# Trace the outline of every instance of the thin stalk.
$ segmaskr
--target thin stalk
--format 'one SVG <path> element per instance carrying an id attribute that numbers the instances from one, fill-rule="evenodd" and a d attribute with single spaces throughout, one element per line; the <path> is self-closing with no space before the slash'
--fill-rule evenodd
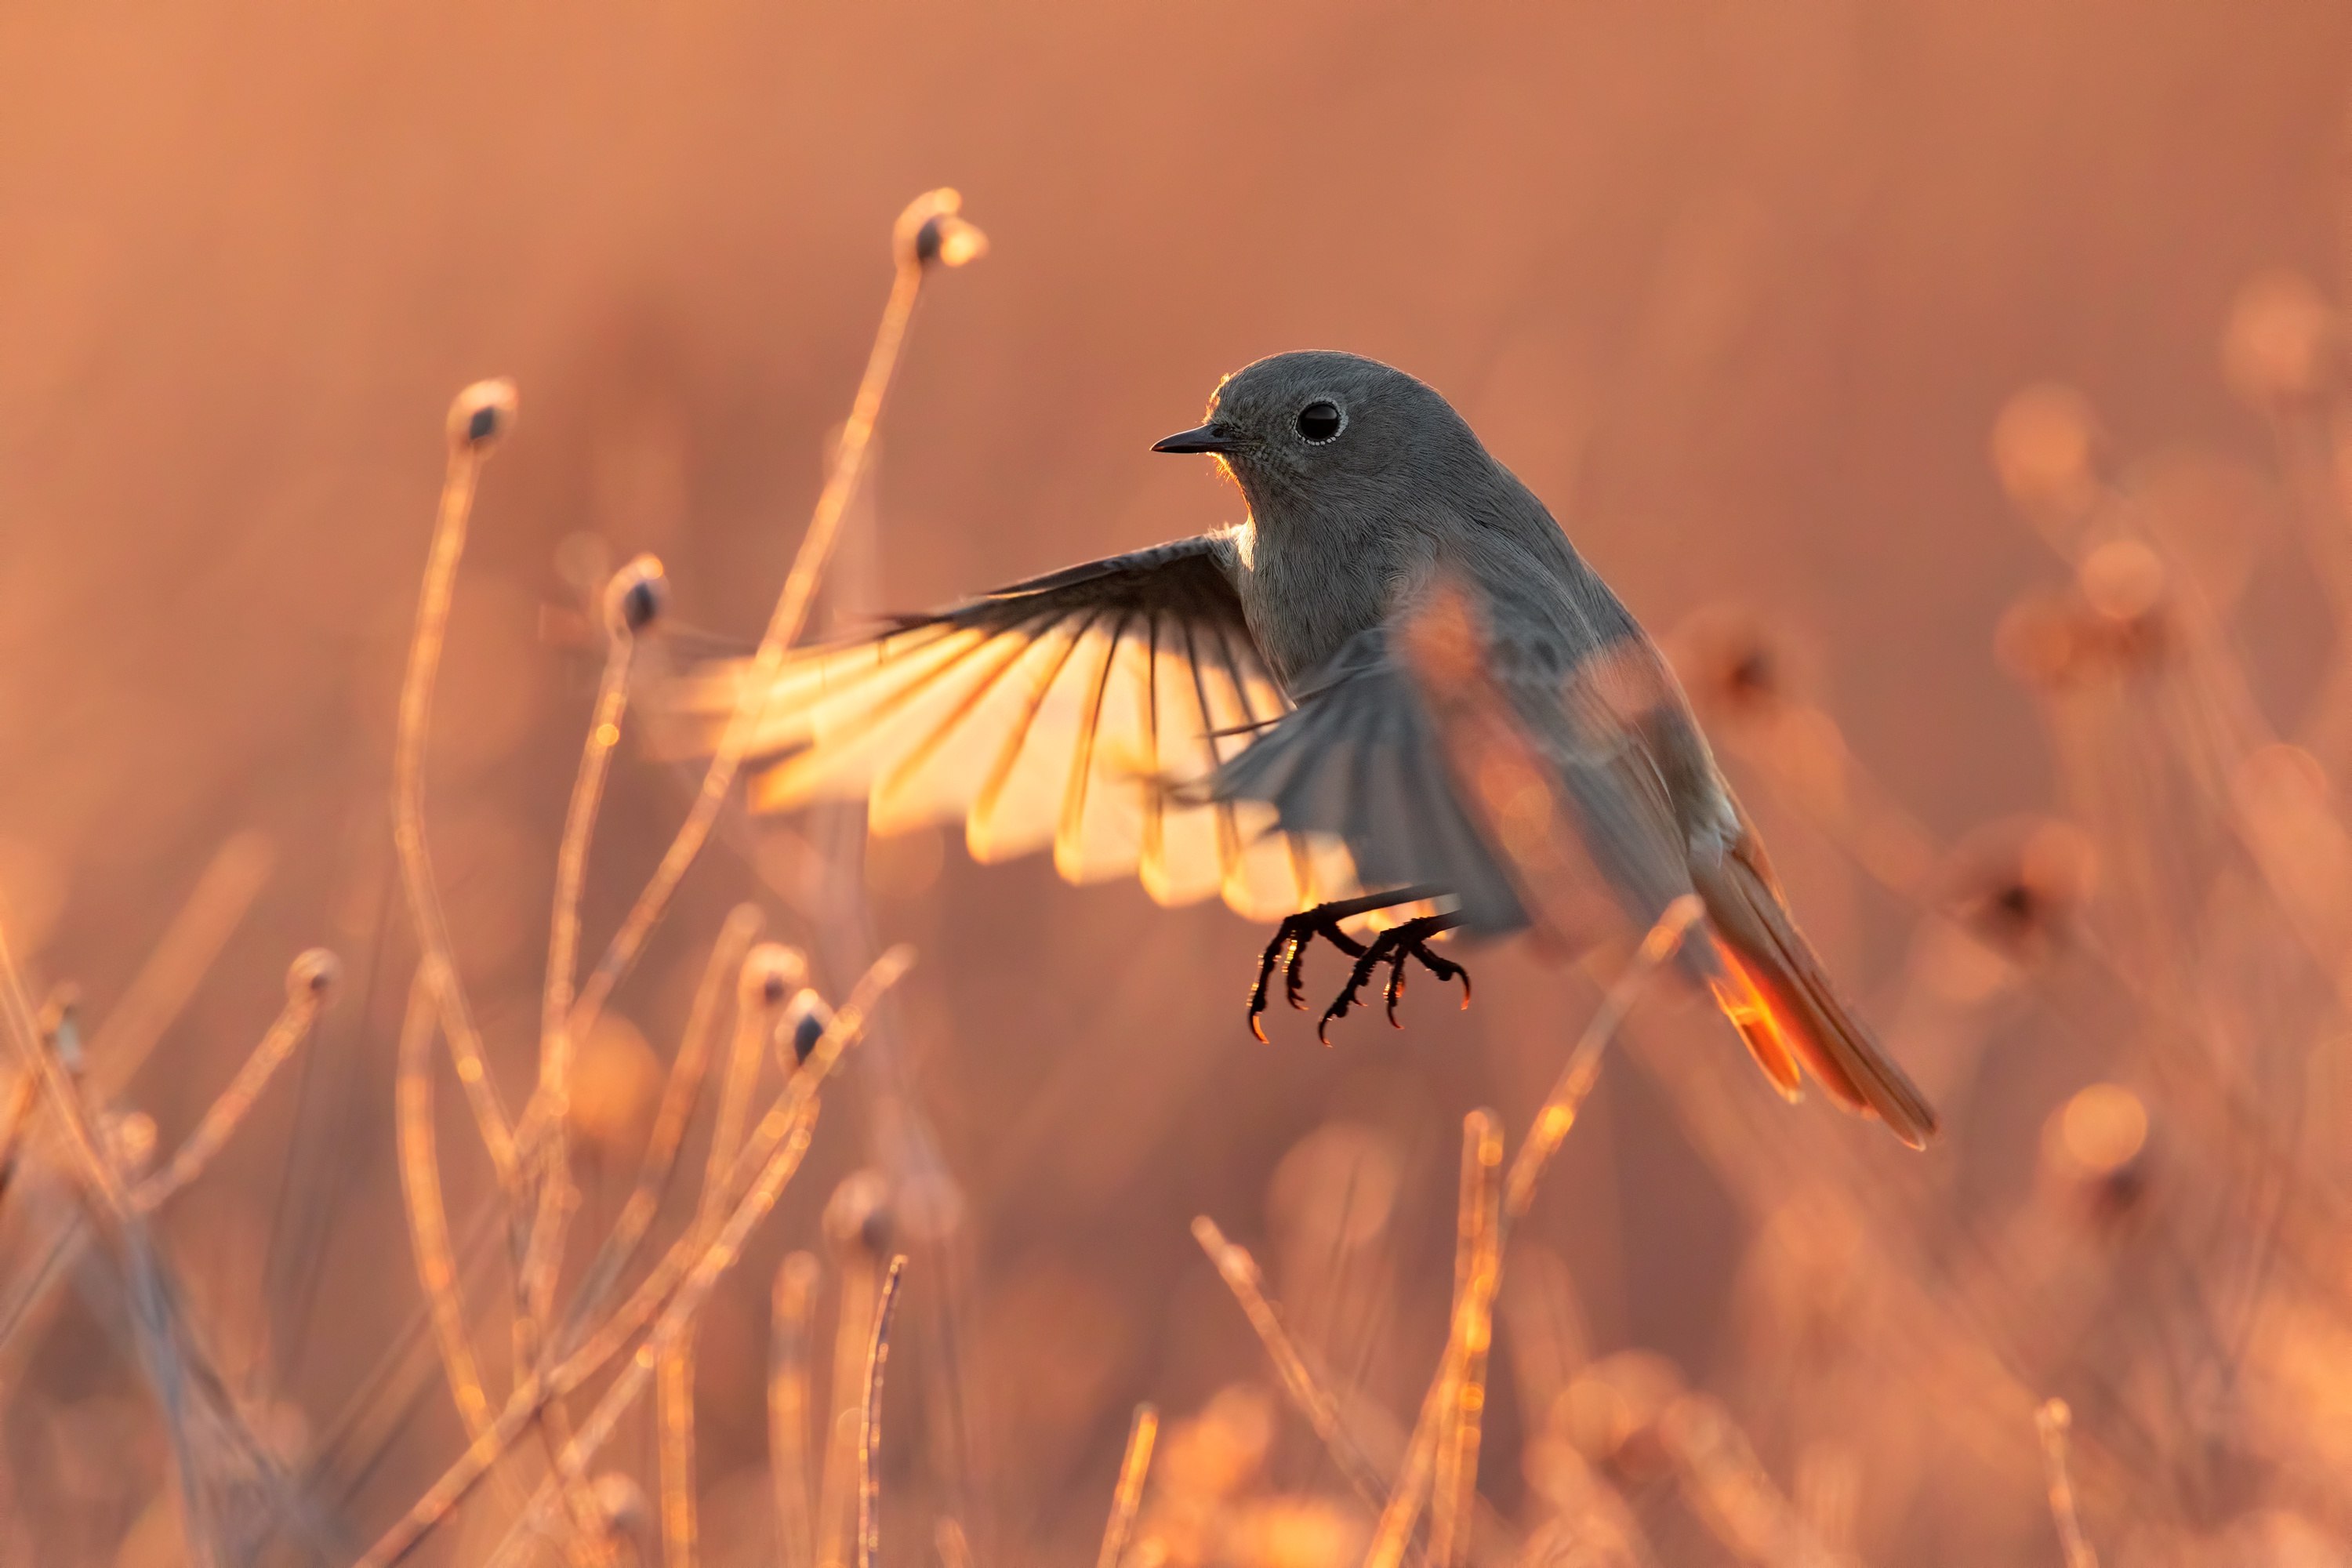
<path id="1" fill-rule="evenodd" d="M 428 975 L 429 964 L 421 964 L 412 982 L 396 1057 L 395 1132 L 402 1187 L 418 1278 L 426 1296 L 436 1343 L 459 1414 L 470 1439 L 479 1441 L 490 1428 L 490 1407 L 468 1333 L 439 1175 L 434 1123 L 430 1053 L 436 1017 L 436 987 Z"/>
<path id="2" fill-rule="evenodd" d="M 698 1531 L 696 1491 L 693 1391 L 694 1363 L 694 1325 L 690 1322 L 658 1359 L 656 1396 L 659 1439 L 660 1511 L 665 1568 L 692 1568 L 696 1561 Z"/>
<path id="3" fill-rule="evenodd" d="M 1323 1444 L 1351 1487 L 1371 1508 L 1380 1509 L 1387 1495 L 1387 1479 L 1347 1429 L 1336 1400 L 1316 1374 L 1265 1291 L 1262 1276 L 1253 1257 L 1244 1247 L 1228 1240 L 1214 1221 L 1202 1215 L 1192 1222 L 1192 1234 L 1219 1272 L 1263 1343 L 1290 1399 Z"/>
<path id="4" fill-rule="evenodd" d="M 804 1068 L 787 1087 L 739 1161 L 738 1173 L 751 1172 L 727 1219 L 714 1236 L 698 1229 L 674 1244 L 669 1257 L 684 1260 L 651 1304 L 651 1327 L 646 1342 L 623 1367 L 564 1450 L 559 1471 L 580 1474 L 638 1397 L 663 1353 L 698 1312 L 718 1279 L 732 1266 L 751 1231 L 772 1208 L 805 1154 L 814 1128 L 819 1089 L 850 1044 L 862 1034 L 874 1003 L 911 961 L 904 947 L 893 949 L 877 961 L 834 1018 Z M 576 1388 L 601 1370 L 635 1333 L 634 1326 L 613 1339 L 601 1334 L 561 1363 L 551 1375 L 525 1377 L 495 1420 L 357 1563 L 354 1568 L 384 1568 L 404 1559 L 481 1480 L 551 1398 Z M 552 1479 L 542 1481 L 513 1528 L 535 1531 L 556 1494 Z"/>
<path id="5" fill-rule="evenodd" d="M 567 1314 L 565 1339 L 601 1307 L 606 1295 L 637 1254 L 674 1173 L 677 1153 L 699 1097 L 709 1061 L 710 1042 L 729 986 L 763 919 L 756 904 L 738 904 L 721 928 L 696 993 L 631 1194 L 585 1274 Z"/>
<path id="6" fill-rule="evenodd" d="M 446 636 L 457 565 L 462 556 L 479 468 L 514 403 L 510 383 L 479 383 L 461 393 L 450 410 L 448 460 L 400 699 L 394 772 L 394 836 L 405 900 L 425 955 L 420 973 L 429 978 L 462 1087 L 500 1184 L 511 1189 L 516 1176 L 516 1153 L 510 1121 L 487 1064 L 482 1044 L 457 974 L 453 952 L 427 843 L 424 808 L 425 767 L 435 688 Z"/>
<path id="7" fill-rule="evenodd" d="M 882 1278 L 866 1359 L 858 1441 L 859 1473 L 856 1568 L 874 1568 L 879 1547 L 879 1492 L 878 1462 L 881 1431 L 881 1404 L 891 1329 L 907 1260 L 904 1255 L 894 1255 Z"/>
<path id="8" fill-rule="evenodd" d="M 541 1019 L 541 1067 L 537 1089 L 525 1109 L 517 1142 L 538 1153 L 538 1199 L 520 1278 L 521 1311 L 517 1323 L 518 1346 L 526 1360 L 536 1354 L 539 1327 L 549 1318 L 573 1203 L 567 1150 L 570 1086 L 578 1039 L 570 1026 L 580 928 L 579 910 L 592 836 L 626 703 L 635 638 L 627 619 L 608 605 L 606 656 L 560 841 Z"/>
<path id="9" fill-rule="evenodd" d="M 773 1284 L 768 1388 L 769 1453 L 779 1540 L 778 1559 L 783 1568 L 806 1568 L 814 1554 L 811 1512 L 809 1434 L 809 1363 L 811 1327 L 820 1266 L 814 1254 L 795 1250 L 779 1267 Z"/>
<path id="10" fill-rule="evenodd" d="M 2068 1440 L 2071 1428 L 2071 1409 L 2063 1399 L 2052 1398 L 2039 1407 L 2034 1417 L 2045 1462 L 2049 1504 L 2067 1568 L 2098 1568 L 2098 1558 L 2081 1524 L 2068 1463 Z"/>
<path id="11" fill-rule="evenodd" d="M 1098 1552 L 1097 1568 L 1118 1568 L 1139 1512 L 1157 1434 L 1158 1414 L 1153 1405 L 1139 1404 L 1133 1414 L 1113 1501 Z"/>
<path id="12" fill-rule="evenodd" d="M 1461 1568 L 1469 1555 L 1491 1322 L 1482 1318 L 1466 1347 L 1439 1439 L 1432 1500 L 1429 1556 L 1433 1568 Z M 1459 1194 L 1454 1310 L 1460 1312 L 1482 1280 L 1490 1301 L 1497 1262 L 1496 1240 L 1502 1142 L 1499 1121 L 1493 1111 L 1479 1109 L 1465 1119 Z"/>

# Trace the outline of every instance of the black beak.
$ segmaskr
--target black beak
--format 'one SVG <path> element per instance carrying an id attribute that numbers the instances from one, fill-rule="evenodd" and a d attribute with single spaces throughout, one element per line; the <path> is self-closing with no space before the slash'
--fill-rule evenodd
<path id="1" fill-rule="evenodd" d="M 1152 450 L 1156 452 L 1182 454 L 1227 453 L 1236 449 L 1238 441 L 1230 430 L 1213 423 L 1171 436 L 1154 444 Z"/>

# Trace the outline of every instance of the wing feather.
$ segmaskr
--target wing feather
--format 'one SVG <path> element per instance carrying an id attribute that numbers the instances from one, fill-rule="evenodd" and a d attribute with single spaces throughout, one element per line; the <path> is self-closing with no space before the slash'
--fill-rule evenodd
<path id="1" fill-rule="evenodd" d="M 929 616 L 899 618 L 871 636 L 795 650 L 751 699 L 751 805 L 779 811 L 823 799 L 864 799 L 877 835 L 961 820 L 973 857 L 990 861 L 1051 848 L 1057 872 L 1075 882 L 1136 874 L 1155 900 L 1177 905 L 1216 895 L 1258 919 L 1359 890 L 1352 861 L 1335 833 L 1288 834 L 1270 803 L 1209 797 L 1200 786 L 1286 714 L 1290 705 L 1252 637 L 1233 584 L 1231 540 L 1213 534 L 1048 573 Z M 670 751 L 698 755 L 717 747 L 752 674 L 749 660 L 709 664 L 672 681 L 663 693 Z"/>

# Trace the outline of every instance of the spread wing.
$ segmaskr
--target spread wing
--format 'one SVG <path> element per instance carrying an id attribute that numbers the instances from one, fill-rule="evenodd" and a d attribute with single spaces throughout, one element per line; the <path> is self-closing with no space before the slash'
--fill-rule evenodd
<path id="1" fill-rule="evenodd" d="M 751 801 L 756 810 L 783 811 L 819 799 L 865 799 L 876 835 L 961 820 L 973 858 L 992 862 L 1051 847 L 1057 872 L 1076 883 L 1136 874 L 1155 900 L 1174 905 L 1218 894 L 1244 916 L 1264 920 L 1358 890 L 1351 863 L 1331 837 L 1272 831 L 1275 811 L 1258 801 L 1206 798 L 1197 786 L 1289 710 L 1243 617 L 1224 536 L 1205 535 L 1087 563 L 1017 584 L 933 615 L 901 618 L 881 635 L 794 650 L 755 701 Z M 707 666 L 674 684 L 666 704 L 688 749 L 715 748 L 751 667 L 740 659 Z"/>

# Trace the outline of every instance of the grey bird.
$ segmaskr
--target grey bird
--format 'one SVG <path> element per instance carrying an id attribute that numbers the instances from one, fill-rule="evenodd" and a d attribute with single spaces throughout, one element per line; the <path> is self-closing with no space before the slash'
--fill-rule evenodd
<path id="1" fill-rule="evenodd" d="M 1793 919 L 1759 845 L 1660 652 L 1534 494 L 1493 457 L 1436 390 L 1390 365 L 1339 352 L 1293 352 L 1258 361 L 1223 381 L 1203 425 L 1157 443 L 1156 452 L 1213 454 L 1248 503 L 1240 526 L 1076 566 L 834 643 L 796 649 L 753 706 L 753 807 L 782 810 L 820 798 L 865 798 L 876 835 L 960 819 L 972 855 L 985 862 L 1050 847 L 1059 873 L 1074 882 L 1135 874 L 1157 900 L 1178 904 L 1218 893 L 1244 916 L 1283 921 L 1260 965 L 1249 1013 L 1254 1031 L 1278 960 L 1297 1006 L 1299 960 L 1318 935 L 1357 960 L 1323 1023 L 1347 1013 L 1383 963 L 1391 1022 L 1409 959 L 1468 987 L 1459 963 L 1427 945 L 1439 931 L 1495 938 L 1532 923 L 1511 865 L 1458 789 L 1399 645 L 1406 620 L 1442 582 L 1461 585 L 1481 613 L 1487 672 L 1570 806 L 1587 860 L 1637 929 L 1693 892 L 1705 905 L 1705 938 L 1682 943 L 1683 967 L 1711 988 L 1772 1083 L 1794 1099 L 1803 1072 L 1916 1148 L 1936 1133 L 1935 1113 L 1835 989 Z M 707 750 L 744 692 L 745 663 L 711 665 L 678 681 L 667 706 Z M 1385 910 L 1390 925 L 1360 942 L 1342 925 Z"/>

